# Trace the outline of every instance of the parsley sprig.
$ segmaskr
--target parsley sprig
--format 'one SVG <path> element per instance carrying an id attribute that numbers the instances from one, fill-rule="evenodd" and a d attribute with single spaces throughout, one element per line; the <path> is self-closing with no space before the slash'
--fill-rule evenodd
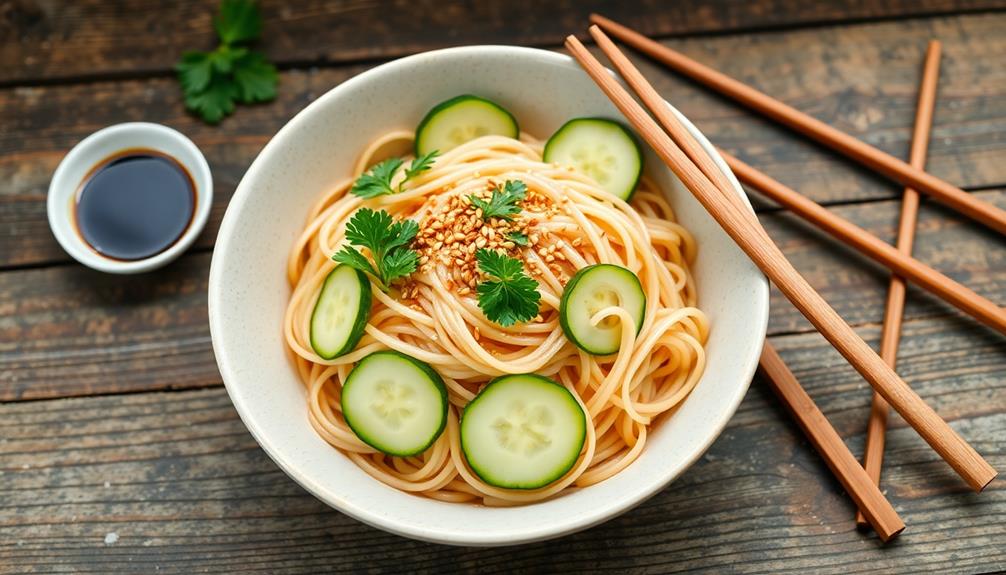
<path id="1" fill-rule="evenodd" d="M 393 222 L 391 217 L 385 210 L 377 211 L 362 207 L 352 217 L 347 225 L 346 238 L 351 245 L 346 245 L 338 252 L 332 256 L 333 260 L 367 273 L 382 290 L 388 291 L 393 280 L 407 276 L 417 269 L 419 258 L 418 253 L 407 246 L 419 232 L 419 226 L 415 221 L 407 219 Z M 352 246 L 364 247 L 369 250 L 373 263 L 360 251 Z"/>
<path id="2" fill-rule="evenodd" d="M 517 204 L 525 199 L 527 194 L 526 184 L 519 180 L 507 180 L 502 188 L 495 186 L 488 202 L 474 195 L 468 196 L 474 206 L 482 209 L 482 217 L 485 222 L 494 217 L 511 220 L 513 216 L 522 210 Z"/>
<path id="3" fill-rule="evenodd" d="M 183 90 L 186 107 L 199 115 L 208 123 L 215 124 L 234 111 L 235 102 L 250 103 L 269 101 L 275 97 L 278 74 L 275 67 L 259 52 L 250 49 L 243 45 L 258 39 L 261 31 L 261 16 L 254 0 L 222 0 L 218 16 L 214 20 L 214 27 L 221 44 L 211 52 L 191 51 L 185 52 L 175 67 Z"/>
<path id="4" fill-rule="evenodd" d="M 383 195 L 401 192 L 405 183 L 431 168 L 439 152 L 435 150 L 415 158 L 405 170 L 405 176 L 396 188 L 391 185 L 392 179 L 404 162 L 401 158 L 390 158 L 375 165 L 367 172 L 361 175 L 354 183 L 351 189 L 351 193 L 366 200 Z"/>
<path id="5" fill-rule="evenodd" d="M 483 248 L 477 251 L 476 256 L 480 270 L 492 279 L 482 282 L 477 286 L 478 304 L 488 319 L 504 327 L 508 327 L 520 322 L 525 322 L 538 315 L 540 295 L 537 289 L 539 283 L 524 273 L 523 264 L 520 260 L 509 257 L 500 252 Z"/>

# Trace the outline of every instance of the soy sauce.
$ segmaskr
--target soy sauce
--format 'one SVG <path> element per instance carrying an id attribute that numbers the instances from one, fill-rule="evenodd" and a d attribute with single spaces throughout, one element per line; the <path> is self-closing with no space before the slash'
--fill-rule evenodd
<path id="1" fill-rule="evenodd" d="M 76 196 L 76 224 L 81 237 L 98 253 L 116 260 L 140 260 L 162 252 L 178 241 L 192 221 L 196 203 L 196 190 L 191 176 L 178 161 L 157 151 L 144 149 L 133 149 L 120 152 L 98 163 L 86 178 Z"/>

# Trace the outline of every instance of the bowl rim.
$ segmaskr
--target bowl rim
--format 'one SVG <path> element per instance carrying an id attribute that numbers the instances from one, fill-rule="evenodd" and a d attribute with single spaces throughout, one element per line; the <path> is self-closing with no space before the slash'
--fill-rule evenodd
<path id="1" fill-rule="evenodd" d="M 735 388 L 731 396 L 721 398 L 726 408 L 710 428 L 712 430 L 676 472 L 641 486 L 630 495 L 605 506 L 597 506 L 571 519 L 553 521 L 539 526 L 503 529 L 487 537 L 474 530 L 457 529 L 453 531 L 409 524 L 393 520 L 324 487 L 285 460 L 281 449 L 264 434 L 255 418 L 251 417 L 236 388 L 239 378 L 232 367 L 229 354 L 215 335 L 223 332 L 222 319 L 216 310 L 224 295 L 222 288 L 222 265 L 234 229 L 237 225 L 237 208 L 246 202 L 252 186 L 267 157 L 274 149 L 282 147 L 313 110 L 369 79 L 370 74 L 390 72 L 444 56 L 467 55 L 520 55 L 541 59 L 543 63 L 580 68 L 573 59 L 565 54 L 536 48 L 499 45 L 472 45 L 432 50 L 393 60 L 364 71 L 331 88 L 291 118 L 265 145 L 242 178 L 231 199 L 219 229 L 212 258 L 208 283 L 208 312 L 212 344 L 220 373 L 232 402 L 246 427 L 271 460 L 302 487 L 324 503 L 360 522 L 400 536 L 433 543 L 467 546 L 489 546 L 514 545 L 555 538 L 594 526 L 632 509 L 664 488 L 693 465 L 719 437 L 747 393 L 761 354 L 752 352 L 745 360 L 739 374 L 743 383 Z M 761 303 L 750 310 L 759 329 L 752 336 L 761 340 L 753 349 L 760 350 L 766 338 L 769 312 L 769 283 L 763 274 L 757 273 L 753 300 Z M 711 155 L 717 167 L 725 173 L 748 208 L 754 209 L 736 178 L 714 147 L 689 120 L 668 103 L 671 110 Z"/>
<path id="2" fill-rule="evenodd" d="M 193 244 L 207 223 L 213 202 L 213 180 L 209 164 L 196 144 L 181 132 L 165 125 L 149 122 L 124 122 L 99 129 L 78 142 L 62 159 L 53 174 L 47 192 L 47 218 L 51 232 L 65 252 L 81 264 L 101 272 L 116 274 L 131 274 L 147 272 L 162 267 L 177 258 Z M 109 139 L 118 136 L 125 137 L 135 144 L 122 147 L 123 151 L 134 148 L 149 149 L 164 153 L 186 168 L 196 187 L 196 201 L 191 222 L 179 238 L 171 245 L 162 251 L 146 258 L 125 261 L 109 258 L 98 253 L 85 242 L 75 228 L 67 199 L 72 199 L 82 181 L 67 181 L 73 171 L 83 168 L 86 174 L 94 165 L 81 165 L 91 148 L 99 146 Z M 191 155 L 191 161 L 169 153 L 159 145 L 151 144 L 151 135 L 173 141 Z"/>

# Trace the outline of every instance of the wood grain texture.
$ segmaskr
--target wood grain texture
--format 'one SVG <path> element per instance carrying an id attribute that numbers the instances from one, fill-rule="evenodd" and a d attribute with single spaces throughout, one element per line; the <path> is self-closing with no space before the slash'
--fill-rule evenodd
<path id="1" fill-rule="evenodd" d="M 461 549 L 418 543 L 379 532 L 332 511 L 299 488 L 268 459 L 245 430 L 222 389 L 0 404 L 0 572 L 61 571 L 116 573 L 270 572 L 297 573 L 337 572 L 414 573 L 610 572 L 639 573 L 917 573 L 921 567 L 943 573 L 979 573 L 1006 569 L 1001 542 L 1006 535 L 1006 491 L 1000 482 L 979 496 L 967 492 L 946 465 L 899 419 L 892 422 L 885 473 L 886 492 L 909 526 L 896 543 L 886 546 L 854 530 L 851 504 L 762 381 L 756 380 L 736 416 L 706 455 L 671 486 L 640 507 L 604 525 L 555 541 L 502 549 Z M 930 402 L 997 464 L 1006 464 L 1006 416 L 1003 411 L 1006 352 L 998 339 L 974 333 L 966 323 L 925 320 L 906 323 L 903 348 L 905 375 Z M 816 333 L 774 338 L 776 347 L 855 452 L 862 447 L 863 415 L 870 401 L 869 389 Z M 880 330 L 869 328 L 862 333 L 874 342 Z"/>
<path id="2" fill-rule="evenodd" d="M 210 346 L 206 312 L 206 292 L 210 254 L 188 254 L 166 268 L 145 275 L 123 278 L 100 274 L 72 264 L 0 273 L 0 401 L 207 386 L 220 383 Z M 791 215 L 771 212 L 760 217 L 767 230 L 809 282 L 853 325 L 878 323 L 882 317 L 887 271 L 814 231 Z M 944 212 L 943 208 L 922 204 L 915 255 L 994 301 L 1006 303 L 1006 241 Z M 835 212 L 885 239 L 893 239 L 900 203 L 894 200 L 836 207 Z M 958 314 L 953 308 L 911 288 L 905 314 L 906 319 L 947 315 L 958 317 L 978 335 L 996 333 Z M 810 324 L 773 288 L 769 334 L 812 331 Z M 982 197 L 1006 206 L 1006 190 L 979 192 Z"/>
<path id="3" fill-rule="evenodd" d="M 690 0 L 668 3 L 652 0 L 629 3 L 599 0 L 551 2 L 546 12 L 533 0 L 471 2 L 426 0 L 404 3 L 387 0 L 367 2 L 313 0 L 290 5 L 283 2 L 263 2 L 264 31 L 262 47 L 271 58 L 282 64 L 326 63 L 392 57 L 445 46 L 476 44 L 558 45 L 566 34 L 584 32 L 588 14 L 599 10 L 655 36 L 702 32 L 720 32 L 818 23 L 1006 8 L 1003 0 L 870 0 L 835 2 L 803 2 L 796 0 L 771 0 L 764 2 Z M 217 0 L 188 0 L 172 3 L 172 10 L 160 10 L 160 2 L 128 0 L 118 2 L 47 0 L 5 0 L 0 3 L 0 83 L 10 84 L 64 78 L 167 72 L 183 50 L 211 47 L 214 38 L 211 20 Z"/>
<path id="4" fill-rule="evenodd" d="M 936 114 L 928 168 L 938 176 L 963 186 L 984 188 L 1006 186 L 1006 80 L 1006 68 L 994 64 L 1006 59 L 1006 13 L 779 32 L 668 41 L 669 45 L 779 97 L 897 156 L 907 152 L 919 75 L 919 64 L 927 39 L 937 35 L 944 43 L 946 60 Z M 144 120 L 164 123 L 185 132 L 203 149 L 214 173 L 216 203 L 209 225 L 198 246 L 209 247 L 229 196 L 258 151 L 289 118 L 328 89 L 365 69 L 361 66 L 284 72 L 277 101 L 263 106 L 244 107 L 217 128 L 206 126 L 184 112 L 177 83 L 165 78 L 9 89 L 0 90 L 0 267 L 69 261 L 48 231 L 44 200 L 50 176 L 66 151 L 86 135 L 103 126 L 121 121 Z M 644 59 L 632 58 L 660 92 L 692 119 L 714 142 L 821 204 L 899 197 L 897 187 L 868 174 L 853 165 L 663 71 Z"/>

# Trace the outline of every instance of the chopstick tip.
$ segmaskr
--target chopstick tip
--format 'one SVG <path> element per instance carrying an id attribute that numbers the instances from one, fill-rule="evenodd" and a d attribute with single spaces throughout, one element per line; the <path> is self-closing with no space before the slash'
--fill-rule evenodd
<path id="1" fill-rule="evenodd" d="M 569 34 L 565 39 L 565 44 L 567 47 L 580 48 L 583 46 L 579 39 L 577 38 L 575 34 Z"/>

